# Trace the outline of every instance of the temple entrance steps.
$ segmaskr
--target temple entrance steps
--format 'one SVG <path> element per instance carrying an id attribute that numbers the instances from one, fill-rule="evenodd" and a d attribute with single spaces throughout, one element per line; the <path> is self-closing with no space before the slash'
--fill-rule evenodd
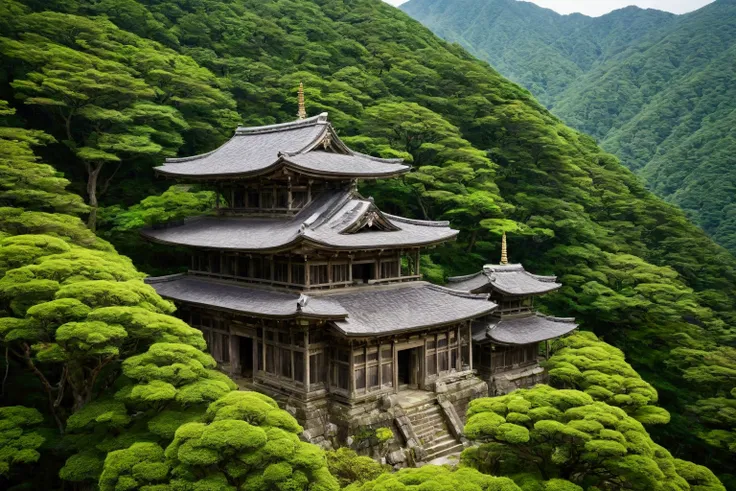
<path id="1" fill-rule="evenodd" d="M 407 415 L 419 443 L 426 454 L 422 460 L 426 462 L 441 457 L 453 454 L 459 454 L 463 449 L 463 445 L 450 433 L 441 408 L 435 399 L 412 406 L 403 408 Z"/>

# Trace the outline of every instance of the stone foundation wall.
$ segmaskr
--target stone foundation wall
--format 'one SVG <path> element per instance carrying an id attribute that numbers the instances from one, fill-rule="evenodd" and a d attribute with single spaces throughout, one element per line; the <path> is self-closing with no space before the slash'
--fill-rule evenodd
<path id="1" fill-rule="evenodd" d="M 302 438 L 327 450 L 343 447 L 351 448 L 361 455 L 369 456 L 376 460 L 393 466 L 397 468 L 411 466 L 424 460 L 424 451 L 403 408 L 398 403 L 399 398 L 394 394 L 383 394 L 351 403 L 334 400 L 329 396 L 307 401 L 287 397 L 283 394 L 263 386 L 240 384 L 244 389 L 260 391 L 272 397 L 286 410 L 295 417 L 304 428 Z M 461 434 L 465 419 L 465 413 L 470 400 L 488 395 L 488 386 L 486 382 L 467 372 L 446 377 L 434 384 L 433 391 L 428 391 L 428 395 L 434 396 L 442 411 L 450 433 L 461 441 L 465 440 Z M 393 437 L 383 442 L 379 437 L 384 428 L 391 430 Z"/>
<path id="2" fill-rule="evenodd" d="M 545 369 L 537 365 L 530 366 L 507 371 L 493 376 L 488 380 L 489 394 L 494 396 L 507 394 L 517 389 L 524 388 L 530 388 L 537 384 L 546 383 L 548 379 L 548 375 Z"/>

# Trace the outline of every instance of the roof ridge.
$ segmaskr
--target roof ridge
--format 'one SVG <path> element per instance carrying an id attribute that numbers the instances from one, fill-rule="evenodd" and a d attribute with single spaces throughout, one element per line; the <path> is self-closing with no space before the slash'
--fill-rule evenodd
<path id="1" fill-rule="evenodd" d="M 546 315 L 536 311 L 534 312 L 537 317 L 540 317 L 553 322 L 568 323 L 573 323 L 577 320 L 573 317 L 559 317 Z"/>
<path id="2" fill-rule="evenodd" d="M 177 273 L 175 274 L 155 277 L 151 276 L 144 278 L 144 283 L 149 285 L 168 282 L 173 281 L 181 277 L 188 276 L 188 273 Z"/>
<path id="3" fill-rule="evenodd" d="M 447 278 L 448 282 L 459 282 L 474 278 L 481 275 L 481 274 L 485 274 L 483 270 L 478 272 L 467 275 L 460 276 L 450 277 Z"/>
<path id="4" fill-rule="evenodd" d="M 392 220 L 410 224 L 414 225 L 434 227 L 449 227 L 451 222 L 447 221 L 433 221 L 413 219 L 390 214 L 384 212 L 383 215 Z"/>
<path id="5" fill-rule="evenodd" d="M 525 270 L 524 271 L 524 272 L 536 279 L 543 282 L 550 282 L 555 283 L 557 279 L 557 276 L 549 275 L 539 275 L 531 273 Z"/>
<path id="6" fill-rule="evenodd" d="M 214 149 L 208 152 L 200 154 L 190 156 L 186 157 L 172 157 L 164 159 L 164 163 L 171 164 L 175 164 L 188 162 L 201 159 L 209 156 L 215 153 L 221 149 L 235 138 L 236 134 L 235 134 L 221 145 Z"/>
<path id="7" fill-rule="evenodd" d="M 404 159 L 400 158 L 383 158 L 377 157 L 359 152 L 352 149 L 350 149 L 353 154 L 362 157 L 378 162 L 395 164 L 399 164 L 408 165 Z"/>
<path id="8" fill-rule="evenodd" d="M 243 135 L 258 134 L 292 129 L 317 125 L 327 123 L 328 119 L 328 112 L 324 112 L 320 114 L 303 120 L 297 120 L 288 122 L 262 126 L 242 127 L 238 127 L 236 130 L 235 135 Z"/>
<path id="9" fill-rule="evenodd" d="M 434 290 L 450 294 L 450 295 L 462 298 L 474 299 L 483 300 L 488 300 L 490 296 L 489 294 L 473 294 L 469 292 L 460 291 L 434 284 L 428 283 L 426 287 Z"/>

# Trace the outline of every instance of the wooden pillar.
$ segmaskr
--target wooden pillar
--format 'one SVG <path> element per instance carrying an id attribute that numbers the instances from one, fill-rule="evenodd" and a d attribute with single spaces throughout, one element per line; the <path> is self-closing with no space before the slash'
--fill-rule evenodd
<path id="1" fill-rule="evenodd" d="M 549 340 L 546 340 L 545 343 L 545 359 L 547 360 L 549 359 L 550 345 Z"/>
<path id="2" fill-rule="evenodd" d="M 304 263 L 305 273 L 305 288 L 309 288 L 311 282 L 310 279 L 310 266 L 309 261 L 305 261 Z"/>
<path id="3" fill-rule="evenodd" d="M 351 339 L 349 346 L 349 369 L 350 373 L 349 382 L 349 391 L 351 399 L 355 397 L 355 374 L 354 365 L 353 346 L 353 342 Z"/>
<path id="4" fill-rule="evenodd" d="M 468 321 L 468 328 L 469 356 L 469 366 L 472 371 L 473 369 L 473 347 L 472 326 L 472 321 Z"/>
<path id="5" fill-rule="evenodd" d="M 455 368 L 457 372 L 461 371 L 462 365 L 462 355 L 461 332 L 461 328 L 459 323 L 456 328 L 456 346 L 457 351 Z"/>
<path id="6" fill-rule="evenodd" d="M 304 370 L 305 378 L 304 382 L 305 392 L 309 393 L 310 389 L 310 363 L 309 340 L 309 327 L 304 333 L 304 365 L 305 363 Z"/>
<path id="7" fill-rule="evenodd" d="M 364 366 L 365 380 L 365 384 L 364 393 L 368 393 L 369 392 L 369 388 L 368 365 L 368 344 L 367 340 L 364 344 L 364 350 L 363 348 L 364 358 Z"/>
<path id="8" fill-rule="evenodd" d="M 250 367 L 253 378 L 255 378 L 255 375 L 258 369 L 258 340 L 256 336 L 251 344 L 252 348 L 252 355 L 251 360 L 252 366 Z M 265 365 L 263 365 L 264 369 L 265 371 Z M 264 353 L 265 355 L 265 350 Z"/>
<path id="9" fill-rule="evenodd" d="M 262 364 L 263 372 L 267 374 L 266 355 L 266 327 L 265 323 L 262 323 Z"/>
<path id="10" fill-rule="evenodd" d="M 415 255 L 415 275 L 419 275 L 421 270 L 420 267 L 420 251 L 418 248 Z"/>
<path id="11" fill-rule="evenodd" d="M 352 269 L 353 258 L 351 254 L 348 258 L 348 279 L 351 283 L 353 282 Z"/>
<path id="12" fill-rule="evenodd" d="M 307 203 L 310 203 L 312 200 L 312 184 L 313 180 L 311 179 L 308 180 L 307 189 Z"/>
<path id="13" fill-rule="evenodd" d="M 287 283 L 291 284 L 292 282 L 292 259 L 291 255 L 288 256 L 287 273 Z"/>
<path id="14" fill-rule="evenodd" d="M 438 351 L 439 351 L 438 340 L 438 335 L 436 332 L 434 336 L 435 342 L 434 344 L 435 346 L 434 360 L 435 368 L 434 372 L 437 377 L 439 374 Z"/>
<path id="15" fill-rule="evenodd" d="M 382 375 L 382 345 L 380 339 L 377 346 L 377 352 L 378 374 L 378 382 L 379 390 L 381 390 L 383 386 Z"/>
<path id="16" fill-rule="evenodd" d="M 242 371 L 242 367 L 240 365 L 240 337 L 236 335 L 230 334 L 229 337 L 229 347 L 230 369 L 230 375 L 240 375 Z"/>
<path id="17" fill-rule="evenodd" d="M 391 342 L 392 362 L 392 375 L 393 379 L 392 381 L 393 385 L 394 393 L 397 393 L 399 389 L 398 378 L 398 357 L 396 347 L 396 342 L 393 338 Z"/>
<path id="18" fill-rule="evenodd" d="M 287 206 L 289 210 L 291 210 L 293 205 L 292 191 L 292 187 L 291 178 L 289 175 L 287 182 L 288 198 Z"/>

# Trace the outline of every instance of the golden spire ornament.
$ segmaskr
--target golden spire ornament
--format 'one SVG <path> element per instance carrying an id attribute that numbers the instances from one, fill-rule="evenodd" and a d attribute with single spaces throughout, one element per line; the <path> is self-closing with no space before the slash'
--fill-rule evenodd
<path id="1" fill-rule="evenodd" d="M 507 243 L 506 233 L 504 231 L 502 238 L 501 258 L 500 263 L 502 265 L 506 265 L 508 264 Z"/>
<path id="2" fill-rule="evenodd" d="M 302 120 L 306 118 L 304 91 L 303 83 L 300 82 L 298 93 L 298 113 L 297 115 L 299 120 Z"/>

